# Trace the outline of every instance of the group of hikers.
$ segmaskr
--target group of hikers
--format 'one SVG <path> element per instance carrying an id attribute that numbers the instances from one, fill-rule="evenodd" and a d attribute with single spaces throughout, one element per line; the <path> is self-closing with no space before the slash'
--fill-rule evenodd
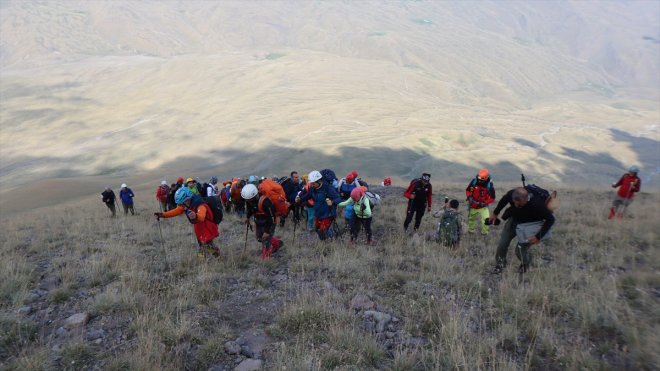
<path id="1" fill-rule="evenodd" d="M 373 211 L 380 203 L 380 196 L 369 190 L 369 186 L 354 169 L 339 180 L 330 168 L 319 171 L 315 170 L 301 176 L 294 170 L 288 176 L 267 178 L 251 175 L 246 180 L 237 177 L 219 184 L 217 176 L 204 183 L 195 179 L 178 177 L 177 182 L 169 185 L 163 180 L 155 192 L 161 210 L 153 214 L 157 219 L 174 217 L 183 214 L 193 226 L 198 243 L 198 253 L 200 257 L 220 255 L 220 250 L 213 240 L 219 236 L 218 226 L 225 212 L 234 212 L 246 225 L 246 245 L 248 231 L 253 230 L 261 248 L 262 259 L 269 259 L 284 243 L 275 233 L 277 227 L 284 227 L 287 217 L 293 217 L 294 239 L 297 225 L 304 221 L 308 230 L 316 233 L 321 241 L 333 240 L 347 230 L 350 235 L 349 244 L 354 245 L 361 230 L 365 230 L 367 245 L 374 245 L 372 229 Z M 512 239 L 517 238 L 515 255 L 520 260 L 519 273 L 527 273 L 531 260 L 529 249 L 549 237 L 555 220 L 553 212 L 558 206 L 557 195 L 533 184 L 527 185 L 523 176 L 523 186 L 510 189 L 499 201 L 491 214 L 488 206 L 496 201 L 495 187 L 489 169 L 481 169 L 466 187 L 467 224 L 459 211 L 460 204 L 458 200 L 445 197 L 444 205 L 431 216 L 440 219 L 433 237 L 444 246 L 456 248 L 465 233 L 488 235 L 491 225 L 499 225 L 504 221 L 496 251 L 494 274 L 502 273 L 507 265 L 507 254 Z M 424 213 L 432 211 L 433 193 L 430 173 L 423 173 L 419 178 L 413 179 L 402 194 L 408 200 L 403 228 L 405 232 L 414 219 L 413 231 L 419 230 Z M 641 187 L 638 167 L 633 166 L 611 187 L 619 188 L 607 218 L 621 218 Z M 124 208 L 124 214 L 134 214 L 133 201 L 134 193 L 126 184 L 122 184 L 119 197 Z M 101 195 L 114 218 L 117 201 L 114 192 L 108 187 Z M 343 208 L 344 228 L 339 227 L 336 221 L 338 207 Z M 390 186 L 392 182 L 390 177 L 383 179 L 382 186 Z"/>

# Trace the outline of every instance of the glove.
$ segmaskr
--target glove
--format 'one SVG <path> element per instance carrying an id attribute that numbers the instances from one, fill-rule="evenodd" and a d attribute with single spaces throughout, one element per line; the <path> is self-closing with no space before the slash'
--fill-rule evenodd
<path id="1" fill-rule="evenodd" d="M 616 188 L 616 184 L 614 182 L 612 185 L 612 188 Z"/>
<path id="2" fill-rule="evenodd" d="M 159 212 L 155 212 L 154 215 L 158 220 L 163 217 L 163 213 Z"/>
<path id="3" fill-rule="evenodd" d="M 197 217 L 195 212 L 191 210 L 187 210 L 186 213 L 187 217 L 191 220 L 193 221 L 196 220 Z"/>
<path id="4" fill-rule="evenodd" d="M 300 199 L 301 201 L 300 197 L 297 196 L 295 199 L 295 203 L 297 204 L 300 203 Z"/>
<path id="5" fill-rule="evenodd" d="M 329 199 L 329 198 L 325 198 L 327 199 L 325 200 L 327 205 L 330 206 L 332 206 L 332 200 Z"/>

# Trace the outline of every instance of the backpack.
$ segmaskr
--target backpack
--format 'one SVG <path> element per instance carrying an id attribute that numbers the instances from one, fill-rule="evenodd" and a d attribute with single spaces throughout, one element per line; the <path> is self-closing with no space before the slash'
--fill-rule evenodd
<path id="1" fill-rule="evenodd" d="M 442 243 L 444 246 L 451 247 L 456 246 L 459 242 L 460 238 L 459 229 L 459 214 L 454 211 L 447 210 L 443 214 L 438 227 L 438 232 L 437 236 L 438 242 Z"/>
<path id="2" fill-rule="evenodd" d="M 218 197 L 203 197 L 203 201 L 209 206 L 212 212 L 213 216 L 213 220 L 215 223 L 217 225 L 221 223 L 223 219 L 223 213 L 222 206 L 217 198 Z"/>
<path id="3" fill-rule="evenodd" d="M 538 186 L 534 184 L 529 184 L 524 187 L 533 197 L 537 197 L 541 199 L 545 204 L 548 209 L 552 212 L 559 207 L 559 203 L 557 199 L 557 192 L 555 191 L 551 192 Z"/>
<path id="4" fill-rule="evenodd" d="M 363 186 L 367 188 L 368 190 L 369 186 L 368 183 L 360 178 L 355 179 L 357 180 L 361 187 L 362 186 Z"/>
<path id="5" fill-rule="evenodd" d="M 381 201 L 381 197 L 377 194 L 369 191 L 366 191 L 365 194 L 369 201 L 371 210 L 372 210 L 376 207 L 375 206 L 379 205 Z"/>
<path id="6" fill-rule="evenodd" d="M 329 169 L 324 169 L 320 171 L 320 172 L 323 178 L 328 184 L 332 186 L 333 184 L 337 179 L 335 172 Z"/>
<path id="7" fill-rule="evenodd" d="M 286 183 L 291 179 L 287 176 L 284 176 L 280 178 L 279 179 L 277 182 L 279 184 L 283 186 L 284 186 L 285 182 Z"/>
<path id="8" fill-rule="evenodd" d="M 204 198 L 204 197 L 208 197 L 208 192 L 209 183 L 205 182 L 202 185 L 202 189 L 198 191 L 200 191 L 200 196 Z"/>
<path id="9" fill-rule="evenodd" d="M 286 195 L 282 186 L 276 182 L 270 179 L 266 179 L 259 185 L 258 189 L 260 194 L 268 197 L 275 206 L 276 216 L 283 216 L 288 214 L 288 206 L 286 202 Z"/>

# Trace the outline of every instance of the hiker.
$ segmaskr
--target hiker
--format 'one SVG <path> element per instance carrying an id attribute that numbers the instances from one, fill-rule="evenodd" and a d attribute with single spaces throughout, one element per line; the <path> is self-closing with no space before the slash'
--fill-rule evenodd
<path id="1" fill-rule="evenodd" d="M 234 178 L 231 185 L 230 190 L 230 197 L 234 211 L 238 214 L 239 218 L 243 218 L 245 207 L 245 200 L 241 196 L 241 191 L 245 184 L 245 180 L 238 178 Z"/>
<path id="2" fill-rule="evenodd" d="M 518 242 L 516 246 L 516 255 L 521 262 L 518 272 L 523 273 L 528 271 L 531 260 L 529 250 L 531 246 L 539 243 L 543 239 L 549 236 L 549 232 L 555 221 L 552 211 L 548 207 L 545 200 L 530 192 L 524 187 L 518 187 L 507 192 L 497 205 L 489 219 L 490 224 L 497 223 L 497 218 L 501 210 L 509 205 L 502 218 L 507 220 L 503 227 L 497 248 L 496 259 L 496 264 L 493 274 L 500 274 L 507 265 L 507 255 L 510 242 L 518 236 Z"/>
<path id="3" fill-rule="evenodd" d="M 466 188 L 465 192 L 468 205 L 468 233 L 472 235 L 475 231 L 475 222 L 478 215 L 480 222 L 482 235 L 487 235 L 489 232 L 489 227 L 485 222 L 490 217 L 488 205 L 495 201 L 495 189 L 488 170 L 486 169 L 481 169 L 473 180 L 472 179 Z"/>
<path id="4" fill-rule="evenodd" d="M 612 184 L 612 188 L 619 188 L 612 203 L 612 206 L 607 219 L 612 219 L 616 216 L 620 219 L 622 219 L 627 208 L 633 201 L 635 194 L 640 191 L 641 185 L 641 180 L 638 176 L 639 168 L 633 165 L 629 169 L 627 173 L 623 174 L 617 182 Z"/>
<path id="5" fill-rule="evenodd" d="M 116 215 L 116 210 L 115 206 L 116 202 L 116 198 L 115 194 L 109 186 L 105 188 L 104 192 L 102 192 L 102 200 L 110 210 L 111 212 L 111 217 L 115 217 Z"/>
<path id="6" fill-rule="evenodd" d="M 441 243 L 446 247 L 456 248 L 460 242 L 461 236 L 464 232 L 463 219 L 458 209 L 459 207 L 459 201 L 454 199 L 450 201 L 446 197 L 445 203 L 442 209 L 433 213 L 432 216 L 436 218 L 440 218 L 437 228 L 435 238 L 437 242 Z"/>
<path id="7" fill-rule="evenodd" d="M 158 188 L 157 187 L 156 194 L 156 198 L 160 205 L 161 211 L 167 211 L 168 209 L 168 194 L 170 190 L 170 188 L 165 180 L 163 180 Z"/>
<path id="8" fill-rule="evenodd" d="M 406 217 L 404 223 L 404 230 L 407 230 L 414 216 L 415 218 L 414 230 L 417 231 L 421 223 L 421 220 L 425 212 L 425 210 L 430 212 L 432 204 L 432 187 L 430 180 L 431 175 L 427 173 L 423 173 L 421 178 L 415 179 L 411 181 L 403 196 L 409 200 L 406 212 Z"/>
<path id="9" fill-rule="evenodd" d="M 131 215 L 135 215 L 134 208 L 134 201 L 133 203 L 134 194 L 132 190 L 128 188 L 126 184 L 122 184 L 121 189 L 119 193 L 119 197 L 122 203 L 125 215 L 127 215 L 130 209 Z"/>
<path id="10" fill-rule="evenodd" d="M 214 176 L 213 175 L 210 179 L 208 184 L 206 188 L 206 196 L 209 197 L 215 197 L 217 198 L 219 196 L 218 192 L 217 181 L 218 183 L 218 178 Z"/>
<path id="11" fill-rule="evenodd" d="M 359 173 L 354 169 L 338 182 L 338 190 L 341 201 L 346 201 L 351 198 L 351 193 L 354 189 L 363 185 L 358 178 Z M 351 220 L 354 214 L 353 211 L 353 205 L 354 204 L 350 203 L 345 206 L 344 213 L 345 226 L 348 228 L 351 224 Z"/>
<path id="12" fill-rule="evenodd" d="M 183 186 L 184 179 L 182 177 L 178 177 L 177 182 L 172 184 L 171 184 L 170 188 L 168 192 L 168 201 L 167 199 L 168 206 L 167 210 L 171 210 L 175 208 L 176 207 L 175 196 L 177 190 Z"/>
<path id="13" fill-rule="evenodd" d="M 191 191 L 194 195 L 201 196 L 201 194 L 198 189 L 196 180 L 195 180 L 192 178 L 187 178 L 186 181 L 186 187 L 191 190 Z"/>
<path id="14" fill-rule="evenodd" d="M 339 196 L 331 184 L 324 181 L 323 177 L 319 171 L 311 171 L 308 176 L 309 184 L 309 190 L 303 192 L 295 199 L 296 203 L 305 202 L 311 198 L 315 202 L 313 207 L 315 220 L 314 227 L 321 241 L 335 237 L 335 232 L 332 226 L 336 216 L 336 206 L 340 201 Z"/>
<path id="15" fill-rule="evenodd" d="M 214 215 L 209 205 L 205 203 L 201 197 L 192 193 L 191 189 L 187 187 L 182 187 L 177 192 L 175 196 L 175 201 L 178 207 L 166 212 L 157 212 L 153 214 L 157 219 L 174 217 L 185 213 L 188 220 L 193 226 L 194 231 L 198 244 L 198 257 L 204 257 L 208 252 L 215 257 L 219 257 L 219 248 L 214 244 L 213 240 L 219 236 L 218 226 L 214 221 Z"/>
<path id="16" fill-rule="evenodd" d="M 277 224 L 277 219 L 275 206 L 268 196 L 259 194 L 257 187 L 253 184 L 247 184 L 241 191 L 241 197 L 245 200 L 246 206 L 246 215 L 245 224 L 249 226 L 251 217 L 254 217 L 255 225 L 255 236 L 262 246 L 262 259 L 267 259 L 283 245 L 282 241 L 274 235 Z"/>
<path id="17" fill-rule="evenodd" d="M 286 199 L 289 204 L 289 211 L 293 213 L 293 220 L 294 224 L 299 224 L 301 217 L 301 210 L 302 206 L 300 204 L 296 204 L 295 201 L 296 196 L 304 189 L 297 171 L 292 171 L 289 178 L 285 179 L 281 184 L 284 189 L 286 195 Z M 283 217 L 280 223 L 283 228 L 285 219 Z"/>
<path id="18" fill-rule="evenodd" d="M 354 244 L 363 225 L 364 227 L 367 239 L 367 245 L 373 245 L 371 223 L 372 225 L 372 211 L 370 199 L 366 195 L 366 186 L 360 186 L 353 189 L 348 199 L 338 204 L 339 207 L 344 207 L 353 206 L 351 209 L 352 216 L 350 219 L 350 244 Z"/>
<path id="19" fill-rule="evenodd" d="M 254 175 L 250 175 L 248 178 L 246 185 L 247 184 L 251 184 L 256 186 L 257 188 L 260 183 L 260 178 Z"/>
<path id="20" fill-rule="evenodd" d="M 223 183 L 224 187 L 222 193 L 222 201 L 225 207 L 225 211 L 228 213 L 231 212 L 232 203 L 231 200 L 230 192 L 231 184 L 231 180 L 228 181 Z"/>
<path id="21" fill-rule="evenodd" d="M 314 200 L 311 198 L 304 203 L 305 210 L 307 215 L 307 231 L 311 232 L 315 231 L 315 227 L 314 204 Z M 311 184 L 308 180 L 308 174 L 302 175 L 302 190 L 298 193 L 297 198 L 304 192 L 309 192 Z"/>

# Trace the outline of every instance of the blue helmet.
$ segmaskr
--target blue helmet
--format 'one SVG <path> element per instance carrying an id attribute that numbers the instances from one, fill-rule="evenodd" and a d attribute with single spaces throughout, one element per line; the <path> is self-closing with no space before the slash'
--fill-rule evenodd
<path id="1" fill-rule="evenodd" d="M 175 202 L 178 206 L 182 204 L 186 201 L 190 199 L 192 199 L 193 195 L 192 191 L 187 187 L 182 187 L 177 190 L 175 194 Z"/>
<path id="2" fill-rule="evenodd" d="M 254 175 L 250 175 L 248 179 L 248 183 L 249 183 L 253 184 L 258 182 L 258 178 Z"/>

